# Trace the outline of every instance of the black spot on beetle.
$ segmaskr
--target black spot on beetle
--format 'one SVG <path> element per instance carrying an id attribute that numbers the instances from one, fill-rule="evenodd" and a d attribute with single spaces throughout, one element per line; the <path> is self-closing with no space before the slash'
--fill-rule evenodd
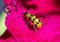
<path id="1" fill-rule="evenodd" d="M 39 22 L 35 22 L 38 24 L 39 24 Z"/>
<path id="2" fill-rule="evenodd" d="M 34 25 L 37 26 L 37 24 Z"/>
<path id="3" fill-rule="evenodd" d="M 30 16 L 33 17 L 33 15 Z"/>
<path id="4" fill-rule="evenodd" d="M 28 18 L 31 20 L 31 17 Z"/>
<path id="5" fill-rule="evenodd" d="M 33 21 L 35 21 L 35 18 L 33 18 Z"/>
<path id="6" fill-rule="evenodd" d="M 39 20 L 38 20 L 39 22 L 41 21 Z"/>

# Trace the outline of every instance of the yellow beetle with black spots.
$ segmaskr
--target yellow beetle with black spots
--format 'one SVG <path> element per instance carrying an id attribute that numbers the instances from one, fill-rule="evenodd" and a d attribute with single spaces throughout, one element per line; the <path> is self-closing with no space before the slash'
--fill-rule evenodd
<path id="1" fill-rule="evenodd" d="M 30 20 L 36 28 L 37 29 L 39 29 L 42 25 L 42 23 L 39 18 L 36 17 L 36 16 L 29 13 L 26 13 L 25 16 L 26 17 L 30 19 Z"/>

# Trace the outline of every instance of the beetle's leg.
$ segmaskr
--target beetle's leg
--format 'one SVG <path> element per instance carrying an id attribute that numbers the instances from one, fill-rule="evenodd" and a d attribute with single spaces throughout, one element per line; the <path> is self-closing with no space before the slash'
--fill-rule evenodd
<path id="1" fill-rule="evenodd" d="M 38 31 L 34 25 L 32 25 L 35 31 L 37 32 Z"/>

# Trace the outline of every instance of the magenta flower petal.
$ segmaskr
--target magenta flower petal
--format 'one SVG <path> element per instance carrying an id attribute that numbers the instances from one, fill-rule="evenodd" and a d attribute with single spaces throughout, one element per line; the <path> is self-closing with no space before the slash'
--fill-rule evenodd
<path id="1" fill-rule="evenodd" d="M 14 9 L 11 11 L 11 13 L 7 14 L 6 21 L 5 21 L 6 26 L 7 26 L 8 30 L 10 31 L 14 38 L 17 42 L 52 42 L 55 41 L 54 36 L 55 38 L 58 38 L 58 40 L 60 41 L 59 39 L 60 39 L 60 38 L 56 37 L 55 35 L 57 35 L 60 34 L 60 30 L 56 28 L 60 28 L 60 24 L 59 21 L 60 21 L 59 18 L 60 18 L 60 16 L 58 17 L 58 15 L 50 15 L 50 14 L 44 16 L 48 16 L 45 19 L 47 19 L 47 20 L 43 20 L 41 19 L 42 23 L 44 24 L 42 25 L 41 29 L 38 30 L 37 32 L 30 29 L 29 28 L 26 24 L 23 17 L 24 14 L 23 14 L 24 11 L 23 11 L 22 7 L 20 6 L 20 4 L 17 4 L 16 7 L 17 7 L 17 11 L 15 11 Z M 48 0 L 43 0 L 43 1 L 41 0 L 41 3 L 40 0 L 35 0 L 30 3 L 31 4 L 27 3 L 28 5 L 33 4 L 35 5 L 38 7 L 34 12 L 33 7 L 32 10 L 30 9 L 30 12 L 36 15 L 41 15 L 41 14 L 35 14 L 35 13 L 38 13 L 38 12 L 44 13 L 42 15 L 47 14 L 47 12 L 53 11 L 52 10 L 56 10 L 55 6 L 52 5 L 50 0 L 48 1 Z M 47 23 L 45 25 L 43 21 L 47 21 Z M 60 35 L 59 36 L 60 37 Z M 12 40 L 10 42 L 11 42 Z M 49 3 L 50 2 L 50 3 Z M 25 9 L 25 8 L 24 8 Z M 27 10 L 27 9 L 26 9 Z M 59 30 L 59 31 L 58 30 Z"/>

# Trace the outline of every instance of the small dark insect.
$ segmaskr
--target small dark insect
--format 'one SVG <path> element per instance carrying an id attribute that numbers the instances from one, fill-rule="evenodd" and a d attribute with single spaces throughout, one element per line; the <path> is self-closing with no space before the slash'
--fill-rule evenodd
<path id="1" fill-rule="evenodd" d="M 36 18 L 36 16 L 29 13 L 27 13 L 24 15 L 26 17 L 25 20 L 28 20 L 26 18 L 28 18 L 30 22 L 31 21 L 33 25 L 34 26 L 36 27 L 36 29 L 39 29 L 41 27 L 42 24 L 41 21 L 39 20 L 39 18 Z M 27 22 L 28 22 L 28 21 Z M 28 24 L 29 25 L 29 24 Z"/>

